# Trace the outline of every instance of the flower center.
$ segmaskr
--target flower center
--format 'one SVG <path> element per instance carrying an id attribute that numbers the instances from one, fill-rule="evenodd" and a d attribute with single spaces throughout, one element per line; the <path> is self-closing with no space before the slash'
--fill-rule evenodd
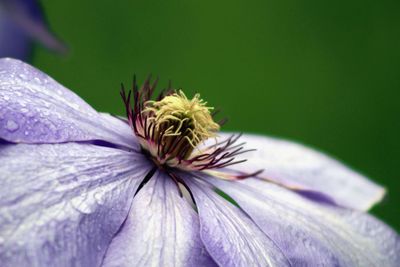
<path id="1" fill-rule="evenodd" d="M 181 90 L 176 91 L 171 88 L 162 91 L 155 101 L 151 100 L 157 81 L 150 85 L 150 79 L 146 80 L 143 86 L 139 89 L 134 78 L 133 88 L 127 95 L 123 86 L 121 92 L 126 109 L 128 121 L 136 136 L 142 148 L 159 168 L 178 168 L 184 170 L 207 170 L 219 168 L 242 162 L 244 160 L 235 160 L 235 156 L 249 150 L 243 150 L 243 144 L 235 144 L 240 135 L 230 137 L 220 142 L 207 146 L 203 144 L 205 140 L 216 136 L 222 122 L 216 123 L 213 118 L 216 112 L 211 113 L 213 107 L 208 107 L 206 102 L 201 99 L 199 93 L 189 100 Z M 131 100 L 132 93 L 134 102 L 132 107 Z"/>
<path id="2" fill-rule="evenodd" d="M 220 127 L 213 119 L 210 112 L 214 108 L 206 107 L 207 103 L 202 100 L 197 93 L 190 101 L 181 90 L 177 93 L 163 97 L 160 101 L 146 101 L 145 108 L 142 112 L 147 118 L 147 123 L 154 126 L 154 138 L 160 146 L 167 148 L 156 151 L 150 151 L 153 156 L 167 160 L 178 157 L 182 159 L 188 159 L 198 144 L 203 141 L 211 137 L 215 137 Z"/>

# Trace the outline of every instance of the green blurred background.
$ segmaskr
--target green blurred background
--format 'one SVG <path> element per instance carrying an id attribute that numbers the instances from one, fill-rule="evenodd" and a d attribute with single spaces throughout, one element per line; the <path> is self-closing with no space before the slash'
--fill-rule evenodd
<path id="1" fill-rule="evenodd" d="M 33 63 L 81 96 L 98 110 L 121 114 L 125 111 L 118 93 L 120 81 L 130 85 L 132 74 L 136 73 L 142 81 L 149 73 L 160 76 L 163 87 L 170 78 L 176 87 L 182 87 L 189 96 L 198 91 L 213 106 L 221 107 L 230 121 L 223 129 L 277 136 L 298 141 L 327 152 L 387 187 L 388 195 L 384 202 L 373 209 L 373 213 L 400 231 L 400 177 L 399 173 L 400 161 L 400 106 L 398 102 L 400 94 L 400 0 L 371 1 L 298 1 L 294 0 L 272 1 L 131 1 L 56 1 L 42 1 L 50 26 L 71 48 L 66 58 L 52 54 L 39 47 L 35 49 Z"/>

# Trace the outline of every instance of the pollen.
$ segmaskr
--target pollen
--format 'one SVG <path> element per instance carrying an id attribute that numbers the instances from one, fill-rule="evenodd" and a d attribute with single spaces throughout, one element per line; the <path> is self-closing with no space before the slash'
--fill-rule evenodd
<path id="1" fill-rule="evenodd" d="M 188 99 L 180 89 L 178 92 L 171 95 L 166 96 L 159 101 L 146 101 L 143 113 L 147 114 L 150 122 L 155 124 L 155 131 L 158 133 L 163 133 L 163 140 L 166 144 L 176 138 L 183 139 L 193 148 L 194 148 L 202 141 L 211 137 L 215 137 L 220 127 L 213 119 L 210 112 L 214 107 L 207 107 L 207 102 L 201 99 L 199 94 L 196 94 L 192 99 Z"/>

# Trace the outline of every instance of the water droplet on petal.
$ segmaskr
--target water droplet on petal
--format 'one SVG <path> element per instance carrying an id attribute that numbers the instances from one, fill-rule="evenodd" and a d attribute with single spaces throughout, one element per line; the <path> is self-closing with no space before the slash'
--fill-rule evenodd
<path id="1" fill-rule="evenodd" d="M 84 214 L 88 214 L 92 212 L 92 208 L 90 203 L 91 201 L 92 200 L 88 199 L 90 197 L 88 193 L 85 193 L 72 199 L 70 203 L 71 203 L 72 207 L 78 211 Z"/>
<path id="2" fill-rule="evenodd" d="M 38 77 L 34 77 L 35 82 L 39 83 L 40 85 L 42 82 Z"/>
<path id="3" fill-rule="evenodd" d="M 103 193 L 101 192 L 96 192 L 94 195 L 94 197 L 96 201 L 99 205 L 103 205 L 105 201 L 104 196 L 103 198 Z"/>
<path id="4" fill-rule="evenodd" d="M 31 118 L 35 116 L 35 114 L 31 111 L 30 111 L 25 115 L 29 118 Z"/>
<path id="5" fill-rule="evenodd" d="M 13 132 L 19 129 L 19 125 L 14 121 L 12 120 L 8 120 L 6 123 L 5 128 L 6 126 L 6 129 L 12 132 Z"/>

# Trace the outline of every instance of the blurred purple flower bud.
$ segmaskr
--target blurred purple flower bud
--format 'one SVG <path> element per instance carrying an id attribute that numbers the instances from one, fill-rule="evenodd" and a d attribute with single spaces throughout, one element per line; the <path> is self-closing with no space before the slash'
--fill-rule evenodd
<path id="1" fill-rule="evenodd" d="M 67 51 L 66 47 L 49 29 L 46 23 L 38 0 L 0 0 L 0 57 L 12 57 L 22 59 L 28 59 L 31 53 L 33 42 L 37 42 L 49 49 L 56 52 L 63 53 Z"/>

